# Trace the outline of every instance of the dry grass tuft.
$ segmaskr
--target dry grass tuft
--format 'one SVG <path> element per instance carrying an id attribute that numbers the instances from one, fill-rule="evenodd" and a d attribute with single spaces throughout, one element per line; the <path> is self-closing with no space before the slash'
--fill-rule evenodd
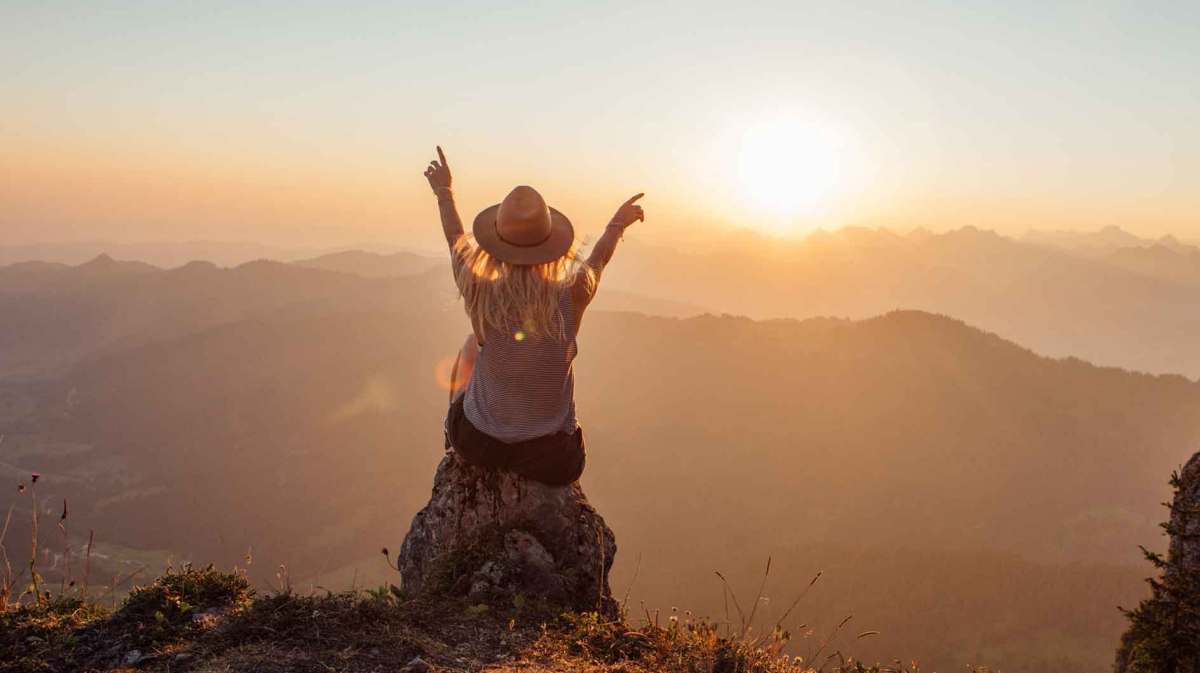
<path id="1" fill-rule="evenodd" d="M 64 670 L 237 671 L 264 673 L 345 671 L 351 673 L 399 670 L 418 656 L 441 672 L 492 671 L 639 673 L 668 670 L 695 673 L 799 673 L 822 669 L 834 673 L 904 670 L 866 667 L 838 656 L 812 663 L 782 654 L 788 635 L 779 629 L 767 637 L 730 638 L 720 632 L 729 628 L 673 610 L 663 626 L 648 623 L 635 627 L 622 620 L 606 620 L 595 613 L 565 613 L 552 617 L 511 604 L 472 604 L 461 600 L 406 596 L 391 586 L 363 592 L 300 596 L 290 592 L 254 597 L 242 575 L 185 567 L 132 592 L 119 609 L 112 611 L 79 597 L 61 598 L 24 605 L 0 614 L 0 670 L 4 673 L 41 673 Z"/>

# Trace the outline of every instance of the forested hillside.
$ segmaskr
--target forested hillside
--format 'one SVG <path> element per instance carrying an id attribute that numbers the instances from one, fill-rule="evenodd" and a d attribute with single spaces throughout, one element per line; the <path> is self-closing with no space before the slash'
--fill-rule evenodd
<path id="1" fill-rule="evenodd" d="M 1116 604 L 1133 604 L 1142 594 L 1138 544 L 1156 545 L 1162 478 L 1200 443 L 1200 385 L 1178 376 L 1153 376 L 1095 367 L 1078 360 L 1052 360 L 947 317 L 905 311 L 867 320 L 756 321 L 731 317 L 670 318 L 598 311 L 586 317 L 577 365 L 578 404 L 590 451 L 584 485 L 619 537 L 614 586 L 653 607 L 683 606 L 705 615 L 723 609 L 716 569 L 751 596 L 768 557 L 775 559 L 765 614 L 778 613 L 818 569 L 826 573 L 805 603 L 804 621 L 821 631 L 853 612 L 856 625 L 881 630 L 863 654 L 922 658 L 943 670 L 980 660 L 1011 670 L 1090 670 L 1107 661 L 1122 623 Z M 379 547 L 397 543 L 428 490 L 433 467 L 441 456 L 446 370 L 466 327 L 442 273 L 380 280 L 260 262 L 240 269 L 122 270 L 72 289 L 61 284 L 9 293 L 10 305 L 36 306 L 48 324 L 69 324 L 75 358 L 34 381 L 10 378 L 4 385 L 2 473 L 14 482 L 41 471 L 42 502 L 72 501 L 72 526 L 127 551 L 146 550 L 227 566 L 253 558 L 252 577 L 270 583 L 283 562 L 293 578 L 321 586 L 383 577 Z M 5 336 L 30 354 L 41 348 L 31 320 Z M 240 299 L 255 287 L 255 303 Z"/>

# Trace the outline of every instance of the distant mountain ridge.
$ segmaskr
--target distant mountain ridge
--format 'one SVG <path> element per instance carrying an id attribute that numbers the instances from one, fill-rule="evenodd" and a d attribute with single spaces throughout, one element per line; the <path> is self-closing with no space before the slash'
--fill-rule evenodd
<path id="1" fill-rule="evenodd" d="M 1160 246 L 1147 253 L 1079 251 L 1026 242 L 970 227 L 939 234 L 855 228 L 818 232 L 801 241 L 703 253 L 632 243 L 613 260 L 609 287 L 650 288 L 660 297 L 678 300 L 700 296 L 710 310 L 759 318 L 833 316 L 865 318 L 899 308 L 949 314 L 1049 355 L 1080 357 L 1100 364 L 1156 373 L 1176 372 L 1200 378 L 1200 351 L 1194 347 L 1194 334 L 1200 333 L 1200 274 L 1194 273 L 1190 247 L 1170 253 Z"/>
<path id="2" fill-rule="evenodd" d="M 1053 231 L 1032 229 L 1026 232 L 1021 241 L 1058 248 L 1070 251 L 1108 253 L 1122 249 L 1161 246 L 1184 253 L 1200 249 L 1200 242 L 1182 241 L 1174 235 L 1165 235 L 1156 239 L 1143 237 L 1132 234 L 1117 226 L 1108 226 L 1096 231 Z"/>
<path id="3" fill-rule="evenodd" d="M 1129 233 L 1117 226 L 1108 226 L 1096 231 L 1075 231 L 1059 230 L 1055 231 L 1031 229 L 1025 233 L 1021 240 L 1032 243 L 1071 250 L 1088 249 L 1114 249 L 1147 245 L 1154 242 Z"/>
<path id="4" fill-rule="evenodd" d="M 387 254 L 372 253 L 360 250 L 345 250 L 308 259 L 299 260 L 291 263 L 300 266 L 349 273 L 370 277 L 388 277 L 412 275 L 427 271 L 443 263 L 442 259 L 406 252 Z"/>
<path id="5" fill-rule="evenodd" d="M 139 262 L 122 262 L 103 255 L 76 267 L 30 263 L 0 267 L 0 313 L 11 319 L 0 333 L 0 377 L 59 375 L 81 360 L 100 353 L 132 347 L 155 340 L 183 335 L 234 321 L 283 314 L 301 314 L 339 309 L 349 311 L 396 306 L 412 299 L 411 294 L 388 289 L 400 283 L 419 292 L 420 283 L 405 283 L 400 279 L 373 279 L 261 260 L 226 269 L 207 262 L 193 262 L 171 269 L 162 269 Z"/>
<path id="6" fill-rule="evenodd" d="M 0 312 L 11 320 L 0 332 L 0 380 L 7 376 L 32 377 L 57 376 L 87 357 L 182 335 L 241 320 L 274 316 L 427 307 L 435 300 L 439 311 L 449 311 L 455 296 L 446 261 L 403 254 L 385 256 L 353 251 L 293 264 L 258 259 L 228 269 L 209 262 L 195 261 L 167 270 L 141 262 L 119 261 L 105 254 L 76 266 L 42 262 L 23 262 L 0 267 Z M 632 292 L 605 289 L 596 300 L 593 310 L 614 310 L 683 317 L 705 312 L 702 307 L 686 302 L 659 299 Z"/>
<path id="7" fill-rule="evenodd" d="M 330 248 L 283 244 L 267 244 L 250 241 L 225 241 L 205 240 L 122 242 L 95 240 L 89 241 L 8 245 L 0 244 L 0 265 L 29 261 L 47 261 L 76 266 L 104 253 L 118 259 L 132 259 L 141 260 L 163 268 L 173 268 L 195 260 L 207 260 L 221 266 L 236 266 L 249 261 L 266 258 L 283 261 L 312 257 L 330 252 Z"/>
<path id="8" fill-rule="evenodd" d="M 789 242 L 762 236 L 731 239 L 729 246 L 705 252 L 627 242 L 613 261 L 596 307 L 682 317 L 708 312 L 744 315 L 756 318 L 839 316 L 861 319 L 901 308 L 949 314 L 1055 357 L 1076 356 L 1100 364 L 1156 373 L 1178 373 L 1200 378 L 1200 353 L 1193 336 L 1200 331 L 1200 248 L 1172 238 L 1150 241 L 1115 228 L 1088 233 L 1030 233 L 1019 240 L 972 227 L 937 234 L 919 229 L 906 233 L 854 227 L 817 232 L 802 241 Z M 293 268 L 355 276 L 332 282 L 330 287 L 358 285 L 363 297 L 346 297 L 349 306 L 359 305 L 387 281 L 425 273 L 445 281 L 444 257 L 407 253 L 382 254 L 359 250 L 345 250 L 292 263 Z M 39 284 L 87 274 L 54 266 L 21 264 L 0 268 L 0 296 L 35 290 Z M 23 360 L 26 372 L 34 362 L 16 352 L 33 347 L 30 342 L 7 354 L 0 351 L 0 375 L 13 369 L 5 361 Z M 323 296 L 329 290 L 313 279 L 315 296 Z M 95 276 L 101 286 L 111 281 Z"/>
<path id="9" fill-rule="evenodd" d="M 446 265 L 447 261 L 443 258 L 405 253 L 386 255 L 358 250 L 349 250 L 312 259 L 293 262 L 297 265 L 370 277 L 398 277 L 424 273 Z M 606 287 L 598 296 L 593 308 L 599 310 L 633 311 L 654 315 L 678 317 L 688 317 L 708 312 L 700 303 L 668 300 L 638 292 L 610 289 Z"/>

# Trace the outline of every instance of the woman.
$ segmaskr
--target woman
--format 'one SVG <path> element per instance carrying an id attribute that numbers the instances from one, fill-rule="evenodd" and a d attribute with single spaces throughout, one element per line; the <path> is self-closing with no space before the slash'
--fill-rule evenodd
<path id="1" fill-rule="evenodd" d="M 518 185 L 501 203 L 483 210 L 473 221 L 473 237 L 466 236 L 453 198 L 451 173 L 441 147 L 437 148 L 438 160 L 431 161 L 424 173 L 437 197 L 444 232 L 450 248 L 454 277 L 473 327 L 457 363 L 458 378 L 468 380 L 462 393 L 453 399 L 446 421 L 447 443 L 467 462 L 485 467 L 508 470 L 548 484 L 563 485 L 576 481 L 583 471 L 585 454 L 582 432 L 575 418 L 573 361 L 577 353 L 576 337 L 583 313 L 594 297 L 600 277 L 628 225 L 644 219 L 639 193 L 620 206 L 585 262 L 577 255 L 573 227 L 563 214 L 548 206 L 536 189 Z"/>

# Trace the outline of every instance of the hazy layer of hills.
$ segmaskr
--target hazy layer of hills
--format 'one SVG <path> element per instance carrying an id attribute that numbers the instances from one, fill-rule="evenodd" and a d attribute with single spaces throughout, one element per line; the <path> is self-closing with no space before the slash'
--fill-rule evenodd
<path id="1" fill-rule="evenodd" d="M 1031 230 L 1018 240 L 971 228 L 936 235 L 920 229 L 903 235 L 886 230 L 849 229 L 817 233 L 797 243 L 740 233 L 698 244 L 695 250 L 628 244 L 617 257 L 607 283 L 611 308 L 685 317 L 708 311 L 761 318 L 869 317 L 900 308 L 949 314 L 1049 355 L 1080 357 L 1096 363 L 1155 373 L 1178 373 L 1200 378 L 1200 350 L 1193 345 L 1200 330 L 1200 245 L 1169 236 L 1156 239 L 1140 238 L 1113 226 L 1094 232 L 1046 232 Z M 405 253 L 384 256 L 354 250 L 302 262 L 316 267 L 375 276 L 419 273 L 441 263 L 439 258 Z M 634 294 L 619 296 L 613 290 Z"/>
<path id="2" fill-rule="evenodd" d="M 35 260 L 73 265 L 78 265 L 101 255 L 107 255 L 120 259 L 135 259 L 161 267 L 176 267 L 195 260 L 204 260 L 223 266 L 233 266 L 263 258 L 290 261 L 330 253 L 328 249 L 290 245 L 273 245 L 247 241 L 217 241 L 213 240 L 118 242 L 102 240 L 72 242 L 15 244 L 0 245 L 0 264 L 8 264 Z"/>
<path id="3" fill-rule="evenodd" d="M 294 262 L 295 265 L 372 277 L 388 277 L 412 275 L 427 271 L 442 263 L 440 259 L 408 252 L 385 254 L 373 253 L 360 250 L 348 250 L 323 255 Z"/>
<path id="4" fill-rule="evenodd" d="M 856 625 L 884 632 L 857 648 L 869 656 L 910 656 L 939 671 L 982 661 L 1009 671 L 1092 670 L 1108 664 L 1122 621 L 1115 604 L 1131 605 L 1142 593 L 1139 544 L 1157 545 L 1165 476 L 1200 443 L 1200 385 L 1177 376 L 1152 376 L 1049 359 L 953 319 L 911 310 L 855 322 L 833 319 L 755 321 L 730 317 L 672 318 L 597 310 L 586 320 L 578 366 L 579 407 L 590 450 L 584 488 L 618 534 L 617 592 L 632 583 L 632 603 L 719 615 L 723 597 L 712 571 L 720 568 L 748 601 L 768 556 L 775 558 L 767 614 L 779 614 L 817 569 L 827 573 L 799 610 L 805 622 L 821 630 L 853 612 Z M 253 557 L 252 574 L 267 582 L 284 562 L 293 576 L 326 586 L 383 573 L 378 547 L 397 544 L 427 493 L 440 450 L 446 361 L 467 329 L 445 268 L 412 275 L 334 271 L 265 261 L 226 270 L 203 262 L 167 270 L 102 258 L 79 267 L 32 263 L 0 269 L 0 315 L 0 364 L 0 474 L 13 481 L 40 470 L 45 503 L 71 498 L 74 531 L 96 528 L 98 540 L 228 565 Z M 881 275 L 916 267 L 896 249 L 970 251 L 962 237 L 1020 260 L 1068 260 L 1096 270 L 1091 260 L 970 231 L 939 237 L 906 237 L 872 253 L 878 233 L 845 232 L 828 241 L 830 278 L 890 258 Z M 638 272 L 671 278 L 670 262 L 647 270 L 633 246 L 605 280 L 602 298 Z M 761 301 L 749 268 L 738 282 L 746 303 Z M 860 234 L 858 263 L 833 253 Z M 698 274 L 690 296 L 709 298 Z M 946 278 L 960 278 L 966 263 L 946 267 Z M 711 300 L 733 301 L 731 286 Z"/>
<path id="5" fill-rule="evenodd" d="M 1179 373 L 1200 378 L 1200 350 L 1192 345 L 1200 327 L 1200 244 L 1168 236 L 1157 239 L 1142 238 L 1114 227 L 1092 232 L 1031 231 L 1016 239 L 970 228 L 936 235 L 920 229 L 902 235 L 888 230 L 849 229 L 816 233 L 796 243 L 745 232 L 705 236 L 670 247 L 640 245 L 632 239 L 616 258 L 606 283 L 608 308 L 684 317 L 708 311 L 761 318 L 838 316 L 862 319 L 900 308 L 949 314 L 1049 355 L 1080 357 L 1096 363 L 1155 373 Z M 265 257 L 304 266 L 382 279 L 423 273 L 444 263 L 442 257 L 412 252 L 378 253 L 350 249 L 314 256 L 301 251 L 243 244 L 200 243 L 124 245 L 115 257 L 146 260 L 166 269 L 180 266 L 185 259 L 210 259 L 224 265 Z M 102 247 L 82 245 L 0 248 L 0 259 L 76 260 L 82 252 Z"/>
<path id="6" fill-rule="evenodd" d="M 684 317 L 709 312 L 764 318 L 869 317 L 900 308 L 949 314 L 1051 356 L 1079 356 L 1095 363 L 1154 373 L 1178 373 L 1200 378 L 1200 350 L 1193 345 L 1200 330 L 1200 245 L 1169 236 L 1158 239 L 1141 238 L 1113 226 L 1096 232 L 1031 231 L 1016 239 L 970 227 L 937 235 L 920 229 L 902 235 L 885 229 L 848 229 L 816 233 L 798 242 L 770 238 L 746 232 L 707 236 L 672 247 L 625 244 L 606 281 L 606 308 Z M 350 249 L 314 256 L 299 250 L 225 243 L 123 245 L 118 258 L 145 259 L 175 271 L 183 259 L 215 259 L 222 265 L 265 256 L 303 266 L 382 280 L 423 273 L 443 264 L 442 257 L 413 252 L 377 253 Z M 76 260 L 83 251 L 99 249 L 96 243 L 67 246 L 0 247 L 0 259 Z M 0 373 L 11 372 L 11 365 L 0 365 Z"/>
<path id="7" fill-rule="evenodd" d="M 386 256 L 358 252 L 335 254 L 289 264 L 261 260 L 226 269 L 200 260 L 166 270 L 142 262 L 118 261 L 105 254 L 78 266 L 41 262 L 26 262 L 0 267 L 0 315 L 6 316 L 4 328 L 0 330 L 0 377 L 34 377 L 60 373 L 85 356 L 132 347 L 148 341 L 187 334 L 211 326 L 254 317 L 315 315 L 336 311 L 394 309 L 412 306 L 415 292 L 433 293 L 442 302 L 440 310 L 446 311 L 454 295 L 448 270 L 441 269 L 441 260 L 404 253 Z M 661 299 L 614 289 L 596 300 L 598 309 L 635 311 L 670 316 L 697 314 L 701 309 L 686 302 Z M 405 277 L 416 274 L 421 278 L 409 283 Z"/>
<path id="8" fill-rule="evenodd" d="M 1057 245 L 1007 238 L 988 231 L 967 228 L 943 234 L 916 231 L 903 236 L 887 230 L 849 229 L 815 234 L 794 245 L 760 239 L 732 240 L 724 249 L 695 254 L 678 249 L 630 245 L 615 259 L 610 276 L 614 287 L 635 288 L 670 299 L 699 298 L 708 309 L 760 318 L 830 316 L 865 318 L 898 308 L 949 314 L 1051 356 L 1077 356 L 1097 363 L 1156 373 L 1176 372 L 1200 377 L 1200 350 L 1195 346 L 1200 329 L 1200 247 L 1142 241 L 1148 245 Z"/>
<path id="9" fill-rule="evenodd" d="M 1108 226 L 1099 230 L 1091 231 L 1067 230 L 1052 231 L 1044 230 L 1030 230 L 1022 237 L 1022 241 L 1078 252 L 1090 252 L 1101 255 L 1110 254 L 1117 251 L 1133 248 L 1161 247 L 1186 252 L 1193 250 L 1200 243 L 1191 241 L 1183 241 L 1171 234 L 1154 239 L 1137 236 L 1115 226 Z"/>
<path id="10" fill-rule="evenodd" d="M 303 315 L 364 306 L 383 307 L 403 304 L 407 298 L 390 291 L 396 280 L 368 279 L 343 274 L 314 272 L 297 266 L 261 261 L 226 270 L 206 262 L 195 262 L 165 271 L 139 262 L 119 262 L 103 255 L 83 265 L 69 267 L 39 263 L 19 264 L 0 268 L 0 315 L 6 316 L 6 325 L 0 332 L 0 375 L 32 375 L 61 372 L 84 356 L 131 347 L 152 340 L 186 335 L 214 325 L 277 314 Z"/>

